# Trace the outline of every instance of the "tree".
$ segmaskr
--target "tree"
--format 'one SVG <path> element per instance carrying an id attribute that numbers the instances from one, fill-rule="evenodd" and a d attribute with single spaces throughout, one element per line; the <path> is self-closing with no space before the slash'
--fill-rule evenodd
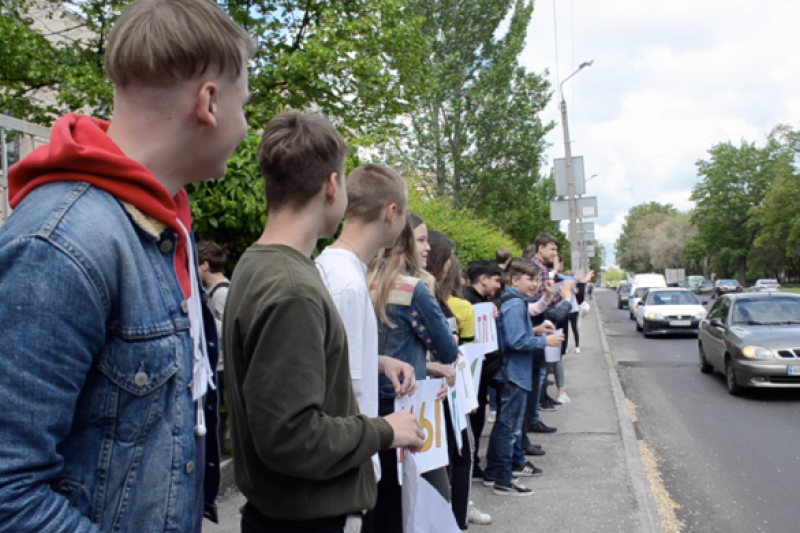
<path id="1" fill-rule="evenodd" d="M 555 198 L 553 184 L 539 175 L 543 160 L 544 138 L 553 124 L 543 124 L 539 116 L 550 98 L 548 82 L 541 76 L 526 71 L 519 63 L 533 7 L 532 2 L 520 0 L 420 0 L 416 5 L 423 18 L 422 31 L 432 45 L 427 67 L 433 81 L 429 91 L 419 97 L 416 114 L 410 115 L 407 135 L 382 147 L 381 156 L 392 164 L 400 165 L 422 177 L 422 185 L 428 193 L 459 208 L 467 207 L 511 234 L 521 244 L 529 243 L 541 230 L 558 234 L 557 225 L 549 220 L 549 200 Z M 504 21 L 508 21 L 508 30 L 502 32 Z"/>
<path id="2" fill-rule="evenodd" d="M 697 161 L 698 173 L 702 180 L 693 188 L 691 199 L 697 203 L 691 221 L 697 226 L 699 239 L 705 249 L 716 254 L 718 262 L 735 261 L 740 283 L 746 283 L 748 257 L 759 229 L 757 222 L 751 215 L 752 209 L 760 205 L 769 184 L 776 174 L 777 165 L 786 157 L 777 140 L 771 137 L 763 149 L 743 140 L 738 147 L 729 142 L 715 145 L 708 151 L 710 159 Z"/>
<path id="3" fill-rule="evenodd" d="M 428 80 L 422 63 L 427 43 L 418 30 L 417 19 L 404 0 L 342 0 L 335 2 L 320 0 L 227 0 L 218 3 L 252 35 L 258 44 L 256 55 L 249 65 L 252 102 L 247 112 L 250 125 L 260 129 L 275 114 L 286 108 L 315 108 L 335 119 L 351 139 L 366 145 L 393 133 L 396 115 L 412 111 L 411 102 Z M 132 0 L 79 0 L 70 4 L 79 16 L 69 32 L 48 30 L 41 22 L 66 16 L 61 2 L 54 0 L 4 0 L 0 18 L 3 40 L 0 46 L 0 109 L 9 111 L 19 118 L 49 124 L 65 111 L 88 109 L 97 116 L 106 118 L 110 115 L 113 93 L 103 71 L 105 48 L 114 20 Z M 41 99 L 40 90 L 47 90 L 52 98 Z M 75 31 L 80 31 L 81 38 L 70 37 Z"/>
<path id="4" fill-rule="evenodd" d="M 589 258 L 589 269 L 594 270 L 595 274 L 595 279 L 598 280 L 603 267 L 603 263 L 605 256 L 605 246 L 598 241 L 594 240 L 589 242 L 589 245 L 594 246 L 595 252 L 594 257 Z"/>
<path id="5" fill-rule="evenodd" d="M 627 280 L 627 275 L 622 271 L 614 267 L 611 267 L 605 270 L 605 282 L 612 286 L 616 286 L 620 281 Z"/>
<path id="6" fill-rule="evenodd" d="M 652 265 L 649 259 L 649 250 L 645 250 L 646 242 L 643 243 L 637 240 L 632 241 L 635 235 L 641 236 L 647 232 L 643 230 L 636 234 L 636 228 L 638 223 L 650 215 L 655 214 L 676 214 L 677 210 L 670 204 L 661 204 L 657 202 L 650 202 L 635 206 L 630 209 L 620 235 L 615 244 L 617 263 L 625 270 L 635 272 L 646 272 L 652 270 Z M 651 221 L 650 226 L 656 226 Z"/>

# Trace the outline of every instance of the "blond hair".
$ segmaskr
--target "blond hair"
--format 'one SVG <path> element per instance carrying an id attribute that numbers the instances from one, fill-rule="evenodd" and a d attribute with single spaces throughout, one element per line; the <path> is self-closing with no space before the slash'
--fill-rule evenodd
<path id="1" fill-rule="evenodd" d="M 379 320 L 391 328 L 397 327 L 389 319 L 386 311 L 388 306 L 390 292 L 400 276 L 404 274 L 413 277 L 421 278 L 424 271 L 421 266 L 416 246 L 413 227 L 408 217 L 406 217 L 406 225 L 392 248 L 381 250 L 372 265 L 368 278 L 375 311 Z M 431 281 L 429 276 L 425 276 L 424 282 Z"/>
<path id="2" fill-rule="evenodd" d="M 124 87 L 135 82 L 153 84 L 193 78 L 210 70 L 214 70 L 233 79 L 238 79 L 255 49 L 254 42 L 243 28 L 238 25 L 216 4 L 208 0 L 136 0 L 118 17 L 110 34 L 105 56 L 106 72 L 115 86 Z"/>
<path id="3" fill-rule="evenodd" d="M 348 175 L 347 182 L 348 205 L 344 219 L 355 219 L 368 224 L 374 222 L 379 219 L 384 209 L 391 203 L 397 204 L 399 210 L 397 214 L 404 215 L 407 208 L 407 195 L 405 182 L 402 176 L 387 166 L 372 164 L 358 166 Z"/>

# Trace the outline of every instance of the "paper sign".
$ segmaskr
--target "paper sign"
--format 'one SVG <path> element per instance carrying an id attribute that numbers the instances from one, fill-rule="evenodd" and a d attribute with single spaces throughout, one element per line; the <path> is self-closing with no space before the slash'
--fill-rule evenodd
<path id="1" fill-rule="evenodd" d="M 485 354 L 489 352 L 485 344 L 469 344 L 460 347 L 460 348 L 466 359 L 472 375 L 475 395 L 478 396 L 483 363 L 485 358 Z"/>
<path id="2" fill-rule="evenodd" d="M 416 464 L 421 472 L 425 472 L 448 465 L 449 461 L 443 403 L 436 399 L 442 383 L 442 379 L 429 379 L 417 382 L 417 392 L 411 397 L 407 396 L 395 400 L 395 412 L 404 409 L 415 414 L 426 435 L 425 443 L 419 452 L 415 454 Z M 398 479 L 402 479 L 402 451 L 398 448 Z"/>
<path id="3" fill-rule="evenodd" d="M 403 505 L 403 533 L 461 533 L 449 504 L 433 486 L 420 475 L 420 471 L 415 460 L 419 457 L 405 452 L 404 462 L 406 466 L 404 474 L 402 499 Z"/>
<path id="4" fill-rule="evenodd" d="M 494 304 L 490 303 L 481 303 L 473 306 L 475 314 L 475 342 L 487 344 L 487 352 L 498 351 L 498 337 L 496 323 L 494 317 Z"/>
<path id="5" fill-rule="evenodd" d="M 462 354 L 454 364 L 456 371 L 456 381 L 455 385 L 458 391 L 459 400 L 464 411 L 464 413 L 468 413 L 478 408 L 478 399 L 475 390 L 474 382 L 470 368 L 466 358 Z"/>
<path id="6" fill-rule="evenodd" d="M 552 363 L 560 361 L 561 357 L 561 346 L 557 346 L 553 347 L 549 346 L 545 346 L 545 359 L 547 363 Z M 553 332 L 553 334 L 559 334 L 563 333 L 563 329 L 558 329 Z"/>

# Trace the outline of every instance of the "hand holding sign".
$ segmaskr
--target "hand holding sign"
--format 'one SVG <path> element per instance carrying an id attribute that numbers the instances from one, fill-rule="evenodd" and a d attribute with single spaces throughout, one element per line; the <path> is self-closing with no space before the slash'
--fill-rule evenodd
<path id="1" fill-rule="evenodd" d="M 426 472 L 447 465 L 449 461 L 447 441 L 445 434 L 444 413 L 441 402 L 437 400 L 437 395 L 442 385 L 442 379 L 430 379 L 417 382 L 417 393 L 412 397 L 407 396 L 401 399 L 395 399 L 395 412 L 406 410 L 415 416 L 424 434 L 423 441 L 416 456 L 416 462 L 422 472 Z M 399 451 L 398 475 L 402 480 L 402 451 Z"/>

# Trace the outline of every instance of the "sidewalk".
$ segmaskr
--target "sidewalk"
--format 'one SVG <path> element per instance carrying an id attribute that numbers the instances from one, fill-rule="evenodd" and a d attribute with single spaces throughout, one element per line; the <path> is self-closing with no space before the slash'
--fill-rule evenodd
<path id="1" fill-rule="evenodd" d="M 543 446 L 547 454 L 534 463 L 544 470 L 544 476 L 534 479 L 526 478 L 522 481 L 535 490 L 533 498 L 514 498 L 495 496 L 490 489 L 474 482 L 472 498 L 480 509 L 492 515 L 494 524 L 487 526 L 470 525 L 470 530 L 478 532 L 528 533 L 534 531 L 547 531 L 563 533 L 623 532 L 661 533 L 661 529 L 653 498 L 642 471 L 641 461 L 632 426 L 616 374 L 610 367 L 606 357 L 607 343 L 601 334 L 599 318 L 594 304 L 590 314 L 581 321 L 581 353 L 565 355 L 566 389 L 573 401 L 558 411 L 541 413 L 545 423 L 559 429 L 555 435 L 531 434 L 532 441 Z M 204 533 L 230 533 L 239 531 L 239 507 L 245 503 L 241 494 L 235 493 L 220 501 L 221 519 L 220 527 L 205 521 Z M 481 444 L 481 454 L 485 454 L 491 425 L 486 426 Z"/>

